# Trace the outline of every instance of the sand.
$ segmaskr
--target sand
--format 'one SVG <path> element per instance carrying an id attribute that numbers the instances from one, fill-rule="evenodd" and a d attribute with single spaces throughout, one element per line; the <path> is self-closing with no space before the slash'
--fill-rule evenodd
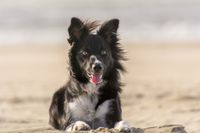
<path id="1" fill-rule="evenodd" d="M 196 133 L 200 132 L 200 51 L 200 47 L 196 44 L 148 44 L 126 43 L 122 45 L 127 53 L 126 56 L 128 59 L 124 64 L 128 72 L 122 75 L 122 81 L 124 82 L 123 93 L 121 94 L 122 102 L 123 116 L 124 120 L 129 121 L 133 127 L 141 128 L 173 124 L 179 124 L 183 125 L 188 133 Z M 46 132 L 57 132 L 52 130 L 48 124 L 48 110 L 53 93 L 66 82 L 68 76 L 67 65 L 67 52 L 70 46 L 50 46 L 46 45 L 42 46 L 17 45 L 15 46 L 0 46 L 0 128 L 0 132 L 15 132 L 19 131 Z"/>

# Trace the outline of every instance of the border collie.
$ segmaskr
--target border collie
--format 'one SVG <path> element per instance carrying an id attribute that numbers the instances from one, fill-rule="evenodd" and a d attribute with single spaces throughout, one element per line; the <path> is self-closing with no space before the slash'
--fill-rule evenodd
<path id="1" fill-rule="evenodd" d="M 49 121 L 51 125 L 55 128 L 60 130 L 71 131 L 80 131 L 101 128 L 99 127 L 114 128 L 125 131 L 130 130 L 129 126 L 126 121 L 122 121 L 121 110 L 121 106 L 119 93 L 121 92 L 120 73 L 125 70 L 120 62 L 124 59 L 123 55 L 123 51 L 118 42 L 117 29 L 118 29 L 119 21 L 118 19 L 113 19 L 106 22 L 99 26 L 96 22 L 84 22 L 77 18 L 73 17 L 71 20 L 71 23 L 68 29 L 69 37 L 68 41 L 71 46 L 69 53 L 69 68 L 70 74 L 69 79 L 66 85 L 54 93 L 52 101 L 49 111 L 50 118 Z M 98 26 L 99 28 L 95 34 L 94 31 Z"/>

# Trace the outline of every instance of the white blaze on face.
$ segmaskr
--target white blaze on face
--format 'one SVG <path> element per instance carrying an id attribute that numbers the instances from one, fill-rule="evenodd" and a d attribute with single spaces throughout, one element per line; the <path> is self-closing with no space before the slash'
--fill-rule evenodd
<path id="1" fill-rule="evenodd" d="M 95 65 L 96 64 L 101 64 L 102 62 L 97 59 L 95 55 L 94 58 L 95 56 L 95 60 L 92 66 L 93 68 Z"/>

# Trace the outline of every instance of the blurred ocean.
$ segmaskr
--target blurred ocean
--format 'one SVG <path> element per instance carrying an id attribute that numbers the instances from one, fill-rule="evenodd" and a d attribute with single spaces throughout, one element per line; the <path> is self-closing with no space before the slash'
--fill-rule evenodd
<path id="1" fill-rule="evenodd" d="M 103 21 L 112 18 L 120 18 L 120 28 L 119 32 L 123 41 L 162 41 L 200 41 L 200 0 L 167 0 L 163 1 L 159 0 L 17 0 L 1 0 L 0 9 L 0 45 L 15 44 L 53 44 L 66 43 L 67 37 L 67 28 L 70 22 L 70 18 L 74 16 L 82 18 L 82 19 L 97 20 Z"/>

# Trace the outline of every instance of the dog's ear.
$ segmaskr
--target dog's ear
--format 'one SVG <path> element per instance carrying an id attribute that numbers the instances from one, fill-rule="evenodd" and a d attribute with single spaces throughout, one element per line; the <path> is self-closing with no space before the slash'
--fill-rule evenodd
<path id="1" fill-rule="evenodd" d="M 78 18 L 74 17 L 71 19 L 71 23 L 68 29 L 69 37 L 68 41 L 71 45 L 76 42 L 80 39 L 83 33 L 82 29 L 83 31 L 83 27 L 84 23 Z"/>
<path id="2" fill-rule="evenodd" d="M 98 34 L 104 38 L 108 43 L 113 43 L 111 42 L 116 41 L 118 26 L 119 28 L 119 20 L 117 19 L 112 19 L 108 21 L 103 24 L 102 25 L 99 30 L 98 33 Z"/>

